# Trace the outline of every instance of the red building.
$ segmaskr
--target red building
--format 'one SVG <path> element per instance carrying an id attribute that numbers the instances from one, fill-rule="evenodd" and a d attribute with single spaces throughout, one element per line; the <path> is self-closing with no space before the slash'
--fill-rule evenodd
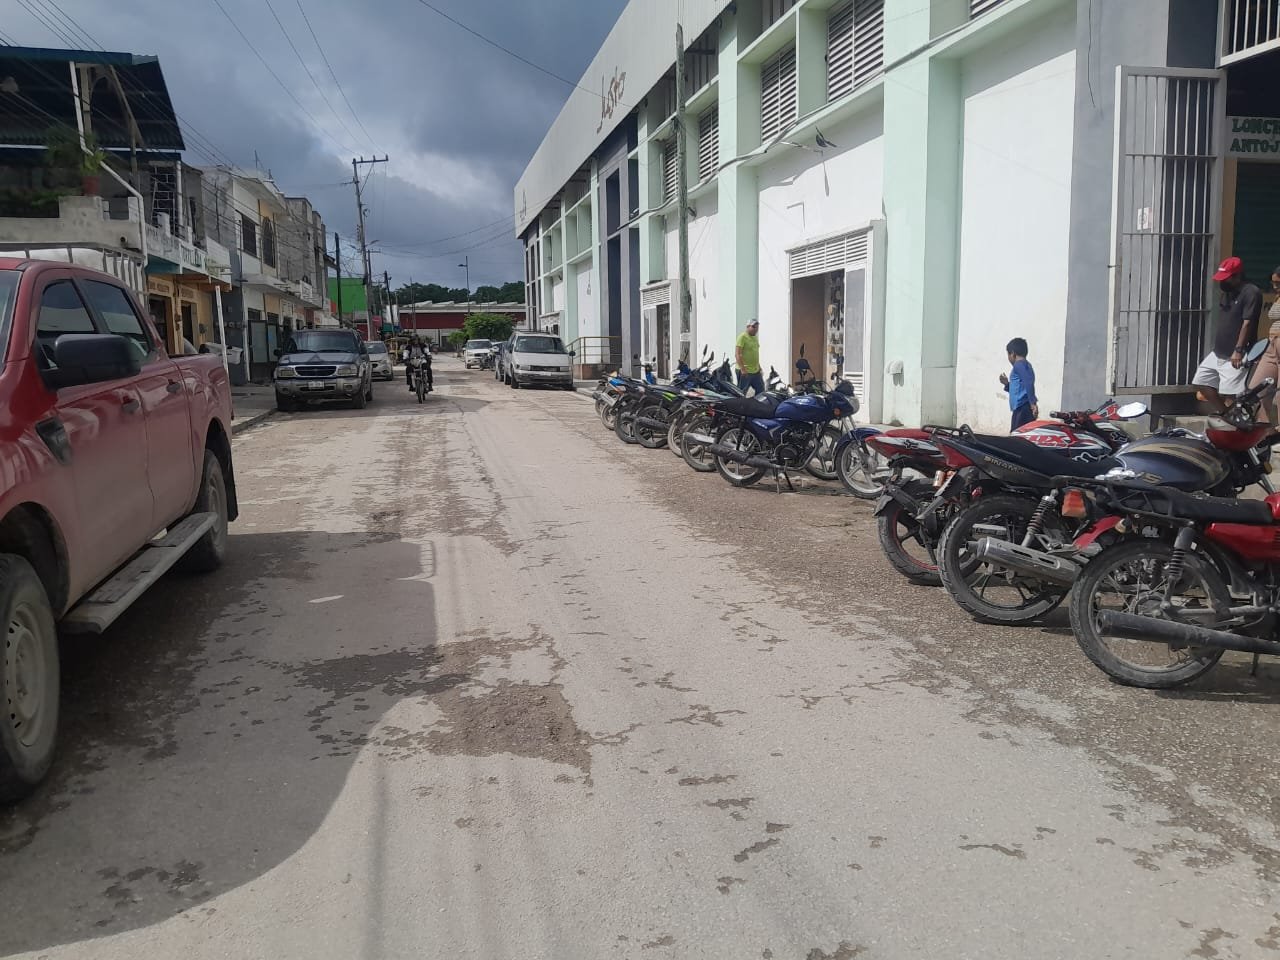
<path id="1" fill-rule="evenodd" d="M 526 322 L 527 306 L 522 303 L 422 303 L 399 308 L 400 332 L 408 334 L 421 333 L 434 343 L 443 343 L 453 331 L 462 329 L 466 316 L 477 313 L 495 314 L 509 316 L 519 328 Z"/>

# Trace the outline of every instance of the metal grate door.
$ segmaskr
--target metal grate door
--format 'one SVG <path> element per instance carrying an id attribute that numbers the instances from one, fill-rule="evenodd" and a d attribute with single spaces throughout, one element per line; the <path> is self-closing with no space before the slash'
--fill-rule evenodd
<path id="1" fill-rule="evenodd" d="M 1210 277 L 1217 260 L 1221 186 L 1220 151 L 1223 136 L 1225 88 L 1220 71 L 1122 67 L 1118 68 L 1112 263 L 1111 369 L 1113 390 L 1124 392 L 1181 392 L 1189 383 L 1210 339 L 1214 307 Z"/>
<path id="2" fill-rule="evenodd" d="M 1222 45 L 1220 61 L 1223 65 L 1251 57 L 1280 47 L 1280 0 L 1223 0 L 1221 36 Z"/>

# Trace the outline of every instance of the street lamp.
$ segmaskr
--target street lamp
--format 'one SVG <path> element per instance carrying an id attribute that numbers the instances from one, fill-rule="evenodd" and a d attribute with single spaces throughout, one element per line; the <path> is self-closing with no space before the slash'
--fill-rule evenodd
<path id="1" fill-rule="evenodd" d="M 469 256 L 464 258 L 464 263 L 458 265 L 459 268 L 463 268 L 466 272 L 466 286 L 468 301 L 471 299 L 471 291 L 469 275 Z"/>

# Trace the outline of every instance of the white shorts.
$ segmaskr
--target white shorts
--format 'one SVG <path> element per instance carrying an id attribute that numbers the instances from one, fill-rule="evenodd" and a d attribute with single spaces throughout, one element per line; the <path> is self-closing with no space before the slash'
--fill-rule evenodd
<path id="1" fill-rule="evenodd" d="M 1193 386 L 1206 386 L 1216 389 L 1220 394 L 1228 396 L 1238 396 L 1247 390 L 1247 368 L 1235 368 L 1229 359 L 1225 360 L 1219 358 L 1214 352 L 1210 352 L 1202 361 L 1197 370 L 1192 382 Z"/>

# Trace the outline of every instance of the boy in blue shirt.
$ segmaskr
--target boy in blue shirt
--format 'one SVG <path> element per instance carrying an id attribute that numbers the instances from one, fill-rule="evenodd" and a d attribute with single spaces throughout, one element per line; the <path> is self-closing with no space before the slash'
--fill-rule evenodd
<path id="1" fill-rule="evenodd" d="M 1009 361 L 1012 367 L 1010 374 L 1000 374 L 1000 381 L 1008 394 L 1011 412 L 1011 432 L 1038 418 L 1038 402 L 1035 390 L 1035 372 L 1027 359 L 1028 347 L 1026 340 L 1019 337 L 1010 341 L 1006 348 Z"/>

